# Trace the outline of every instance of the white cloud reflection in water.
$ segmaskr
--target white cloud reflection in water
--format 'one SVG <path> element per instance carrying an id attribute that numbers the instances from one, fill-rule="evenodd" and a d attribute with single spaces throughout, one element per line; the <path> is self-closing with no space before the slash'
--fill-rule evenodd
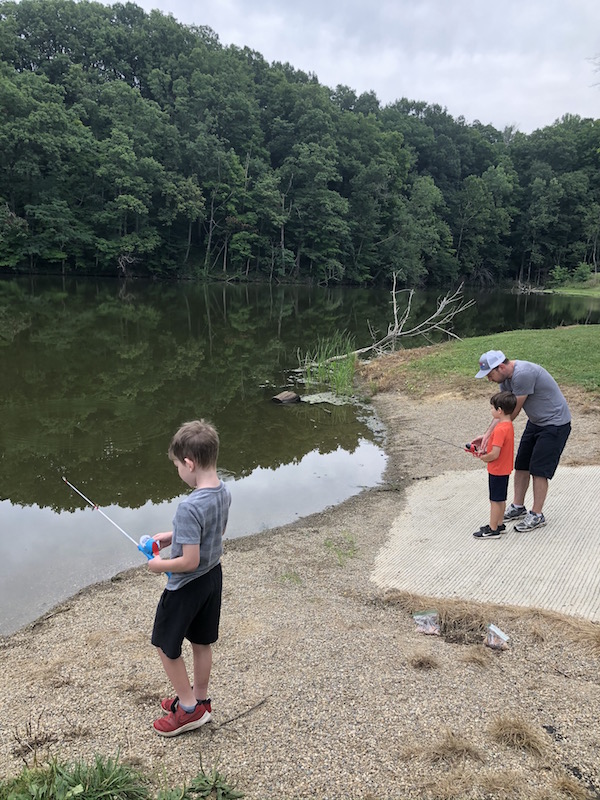
<path id="1" fill-rule="evenodd" d="M 0 635 L 9 635 L 88 585 L 108 579 L 123 570 L 143 563 L 143 557 L 125 537 L 100 514 L 90 507 L 72 512 L 56 513 L 48 508 L 13 506 L 8 500 L 0 501 L 0 541 L 2 545 L 0 564 Z M 339 449 L 326 454 L 311 451 L 299 461 L 270 469 L 258 467 L 249 476 L 227 482 L 233 498 L 226 538 L 242 537 L 282 525 L 342 502 L 363 489 L 380 483 L 386 464 L 386 455 L 376 444 L 362 438 L 353 453 Z M 137 509 L 108 506 L 101 509 L 136 541 L 143 535 L 170 529 L 173 515 L 180 498 L 159 504 L 149 502 Z M 162 586 L 162 578 L 157 576 L 157 599 Z M 149 625 L 153 614 L 152 608 L 149 612 Z"/>

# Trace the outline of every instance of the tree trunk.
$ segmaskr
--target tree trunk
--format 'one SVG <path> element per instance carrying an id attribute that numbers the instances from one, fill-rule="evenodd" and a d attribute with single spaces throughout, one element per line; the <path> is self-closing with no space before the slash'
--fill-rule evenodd
<path id="1" fill-rule="evenodd" d="M 190 219 L 188 223 L 188 231 L 187 246 L 185 255 L 184 259 L 184 263 L 187 263 L 189 256 L 191 246 L 192 232 L 192 220 Z"/>
<path id="2" fill-rule="evenodd" d="M 208 237 L 205 256 L 205 273 L 207 273 L 209 264 L 212 245 L 212 239 L 214 224 L 214 192 L 211 198 L 210 216 L 209 223 Z"/>

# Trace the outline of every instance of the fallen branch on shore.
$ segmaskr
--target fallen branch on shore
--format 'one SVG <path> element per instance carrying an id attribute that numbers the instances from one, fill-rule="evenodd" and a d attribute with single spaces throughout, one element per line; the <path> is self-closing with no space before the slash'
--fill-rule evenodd
<path id="1" fill-rule="evenodd" d="M 426 319 L 406 330 L 405 329 L 411 314 L 414 289 L 396 289 L 397 276 L 394 272 L 392 289 L 393 321 L 388 326 L 388 330 L 386 334 L 369 345 L 355 350 L 353 352 L 332 357 L 328 361 L 330 362 L 371 352 L 379 355 L 389 350 L 394 350 L 398 340 L 403 337 L 422 336 L 426 338 L 435 331 L 443 333 L 452 338 L 461 339 L 449 327 L 456 316 L 475 304 L 474 300 L 465 300 L 462 292 L 463 284 L 453 291 L 438 299 L 435 311 Z M 399 292 L 408 292 L 408 297 L 403 312 L 399 309 L 398 298 Z M 369 325 L 374 340 L 376 334 Z"/>

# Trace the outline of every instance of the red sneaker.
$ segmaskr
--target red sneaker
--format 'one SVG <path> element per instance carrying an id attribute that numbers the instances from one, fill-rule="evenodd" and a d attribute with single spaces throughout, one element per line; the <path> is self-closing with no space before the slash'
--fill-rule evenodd
<path id="1" fill-rule="evenodd" d="M 161 700 L 161 707 L 165 713 L 168 713 L 174 711 L 178 705 L 179 699 L 177 696 L 173 697 L 165 698 Z"/>
<path id="2" fill-rule="evenodd" d="M 174 712 L 176 709 L 180 699 L 176 696 L 174 697 L 165 698 L 161 700 L 161 707 L 165 713 Z M 197 702 L 202 702 L 207 709 L 210 714 L 211 712 L 211 699 L 210 698 Z"/>
<path id="3" fill-rule="evenodd" d="M 179 705 L 176 698 L 172 705 L 172 710 L 165 716 L 154 721 L 153 726 L 156 732 L 160 735 L 167 737 L 175 736 L 198 728 L 212 719 L 209 700 L 197 703 L 194 711 L 189 713 L 183 710 Z"/>

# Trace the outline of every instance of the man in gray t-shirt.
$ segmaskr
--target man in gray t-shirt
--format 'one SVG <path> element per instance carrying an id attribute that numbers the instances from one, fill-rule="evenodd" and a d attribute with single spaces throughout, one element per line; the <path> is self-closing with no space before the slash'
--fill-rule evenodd
<path id="1" fill-rule="evenodd" d="M 517 405 L 511 417 L 513 421 L 523 408 L 529 420 L 520 442 L 515 462 L 514 487 L 514 499 L 504 515 L 505 522 L 525 518 L 514 526 L 516 531 L 527 531 L 545 525 L 546 521 L 542 511 L 548 489 L 548 482 L 554 475 L 571 429 L 571 414 L 565 398 L 553 377 L 541 366 L 531 362 L 518 360 L 508 360 L 502 351 L 489 351 L 480 356 L 478 378 L 486 377 L 491 381 L 500 384 L 501 390 L 513 392 L 517 397 Z M 473 440 L 478 449 L 484 450 L 494 425 L 494 420 L 484 435 Z M 525 497 L 531 478 L 533 479 L 533 505 L 528 513 L 525 505 Z"/>

